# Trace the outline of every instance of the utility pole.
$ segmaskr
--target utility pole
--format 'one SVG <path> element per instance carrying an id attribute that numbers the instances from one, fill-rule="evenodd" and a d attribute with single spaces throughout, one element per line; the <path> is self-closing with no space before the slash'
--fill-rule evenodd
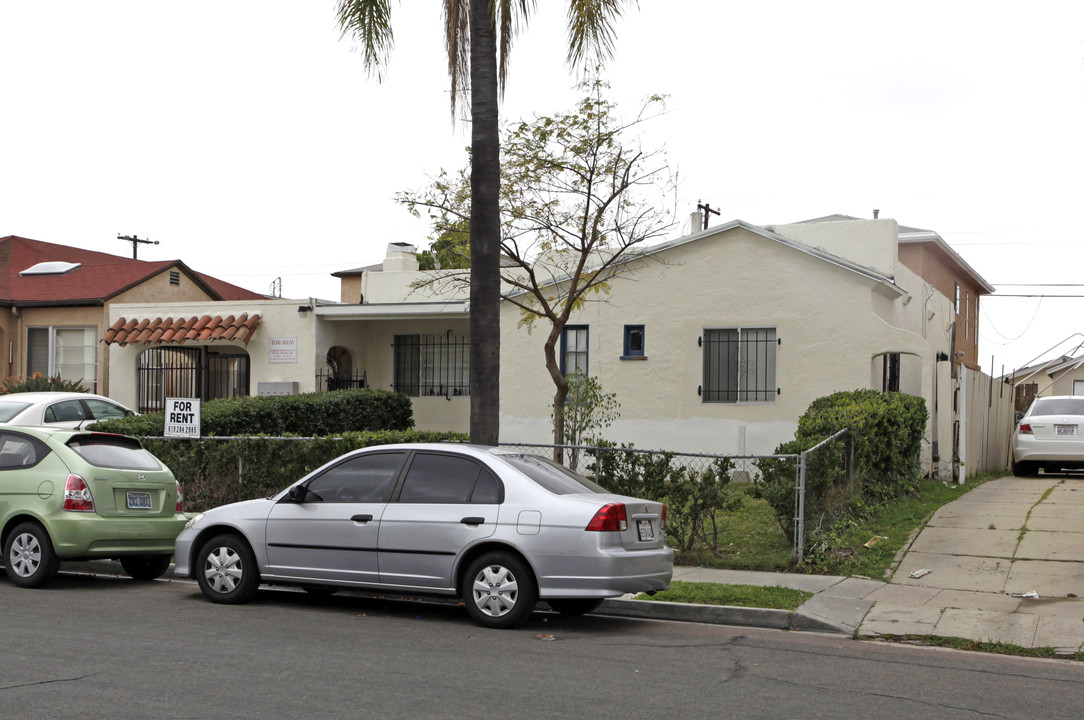
<path id="1" fill-rule="evenodd" d="M 701 204 L 698 200 L 697 209 L 704 211 L 703 218 L 703 225 L 702 230 L 707 230 L 709 223 L 709 216 L 713 214 L 719 217 L 720 212 L 711 208 L 709 203 L 705 203 Z"/>
<path id="2" fill-rule="evenodd" d="M 136 236 L 127 236 L 119 234 L 118 233 L 117 238 L 128 242 L 132 244 L 133 259 L 137 259 L 137 249 L 139 244 L 149 244 L 158 245 L 159 241 L 152 241 L 148 239 L 141 239 Z"/>

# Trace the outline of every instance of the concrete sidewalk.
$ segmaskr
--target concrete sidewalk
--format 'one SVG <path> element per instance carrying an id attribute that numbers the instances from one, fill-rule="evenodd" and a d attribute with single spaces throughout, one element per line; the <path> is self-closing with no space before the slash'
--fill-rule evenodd
<path id="1" fill-rule="evenodd" d="M 791 587 L 816 593 L 795 612 L 744 608 L 716 608 L 624 599 L 607 601 L 599 611 L 606 613 L 766 627 L 836 632 L 868 637 L 887 635 L 930 635 L 1015 644 L 1024 647 L 1052 647 L 1065 654 L 1084 651 L 1084 478 L 1047 476 L 1036 478 L 1005 478 L 984 484 L 942 507 L 902 554 L 891 582 L 852 578 L 675 567 L 674 580 Z"/>

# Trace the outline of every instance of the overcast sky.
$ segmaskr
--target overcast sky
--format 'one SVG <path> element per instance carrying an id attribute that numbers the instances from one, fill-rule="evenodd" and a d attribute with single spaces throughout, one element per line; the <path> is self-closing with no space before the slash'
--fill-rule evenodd
<path id="1" fill-rule="evenodd" d="M 137 235 L 161 243 L 139 248 L 140 259 L 181 259 L 190 266 L 260 293 L 280 277 L 285 297 L 339 299 L 333 271 L 380 262 L 389 241 L 426 246 L 429 228 L 392 201 L 396 191 L 420 187 L 440 169 L 461 167 L 470 126 L 451 122 L 439 0 L 412 0 L 392 5 L 396 44 L 382 83 L 366 76 L 357 50 L 338 37 L 334 0 L 195 0 L 181 4 L 138 0 L 3 0 L 0 14 L 0 232 L 128 256 L 132 248 L 116 235 Z M 675 234 L 689 231 L 687 218 L 699 199 L 722 211 L 715 223 L 737 218 L 765 226 L 840 213 L 869 218 L 874 208 L 905 225 L 935 230 L 1002 295 L 1082 294 L 1081 283 L 1084 249 L 1080 212 L 1084 195 L 1084 2 L 1076 0 L 1017 2 L 950 0 L 896 2 L 640 0 L 640 8 L 618 23 L 616 55 L 606 71 L 614 100 L 631 113 L 651 93 L 669 94 L 668 114 L 644 127 L 644 144 L 663 148 L 681 180 Z M 990 296 L 982 301 L 980 361 L 996 374 L 1049 354 L 1071 352 L 1084 338 L 1084 299 Z M 578 95 L 564 59 L 563 1 L 547 0 L 514 46 L 502 119 L 513 120 L 569 109 Z"/>

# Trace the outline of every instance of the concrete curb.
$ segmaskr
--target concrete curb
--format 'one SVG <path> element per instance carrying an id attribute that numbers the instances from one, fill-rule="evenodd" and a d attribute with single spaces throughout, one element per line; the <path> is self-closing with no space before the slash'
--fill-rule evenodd
<path id="1" fill-rule="evenodd" d="M 806 604 L 795 611 L 734 606 L 721 606 L 659 601 L 648 601 L 624 599 L 606 599 L 595 613 L 623 617 L 741 626 L 783 630 L 799 630 L 853 635 L 856 627 L 820 616 L 815 612 L 805 611 Z"/>

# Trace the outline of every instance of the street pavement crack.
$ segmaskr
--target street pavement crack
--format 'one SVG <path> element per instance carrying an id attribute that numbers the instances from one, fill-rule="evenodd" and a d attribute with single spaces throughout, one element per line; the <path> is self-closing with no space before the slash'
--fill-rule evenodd
<path id="1" fill-rule="evenodd" d="M 41 685 L 46 685 L 59 683 L 76 682 L 97 676 L 101 672 L 68 678 L 57 678 L 32 682 L 4 686 L 0 686 L 0 691 L 4 691 L 30 687 Z"/>

